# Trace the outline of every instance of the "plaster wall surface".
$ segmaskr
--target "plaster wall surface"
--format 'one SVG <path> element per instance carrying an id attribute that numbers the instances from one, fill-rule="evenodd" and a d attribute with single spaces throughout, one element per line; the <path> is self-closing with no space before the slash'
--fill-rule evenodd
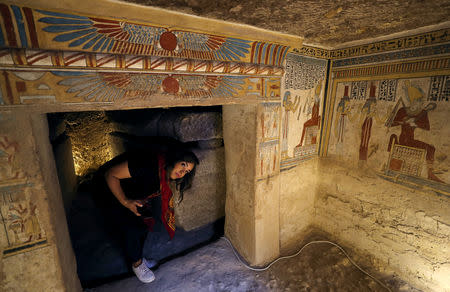
<path id="1" fill-rule="evenodd" d="M 450 214 L 448 210 L 450 198 L 399 186 L 393 183 L 387 182 L 368 169 L 364 170 L 331 158 L 322 158 L 319 162 L 319 170 L 321 174 L 318 178 L 317 193 L 314 206 L 315 211 L 314 225 L 338 238 L 344 244 L 353 248 L 360 253 L 373 256 L 371 265 L 380 271 L 397 274 L 403 279 L 415 286 L 426 291 L 450 291 L 449 275 L 450 271 Z"/>
<path id="2" fill-rule="evenodd" d="M 250 262 L 254 262 L 256 257 L 255 243 L 255 222 L 254 218 L 255 214 L 255 180 L 256 134 L 256 121 L 257 105 L 227 105 L 223 107 L 223 130 L 225 146 L 226 172 L 226 194 L 225 212 L 227 215 L 225 221 L 225 235 L 230 239 L 234 246 L 245 259 Z M 246 136 L 246 140 L 241 138 Z"/>
<path id="3" fill-rule="evenodd" d="M 275 175 L 275 176 L 267 178 L 256 183 L 255 200 L 255 219 L 255 244 L 256 255 L 254 263 L 258 265 L 265 264 L 275 259 L 279 256 L 279 206 L 280 175 Z"/>
<path id="4" fill-rule="evenodd" d="M 280 249 L 283 250 L 297 244 L 299 240 L 304 234 L 308 227 L 313 223 L 314 211 L 314 201 L 317 189 L 316 185 L 318 181 L 318 159 L 312 159 L 304 163 L 291 169 L 281 172 L 280 177 L 280 186 L 279 211 L 280 217 L 279 221 L 280 225 Z"/>

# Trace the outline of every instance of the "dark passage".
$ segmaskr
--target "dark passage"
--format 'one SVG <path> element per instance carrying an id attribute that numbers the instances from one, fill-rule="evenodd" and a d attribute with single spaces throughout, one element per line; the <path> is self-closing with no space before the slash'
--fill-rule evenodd
<path id="1" fill-rule="evenodd" d="M 121 244 L 122 236 L 118 234 L 110 220 L 104 216 L 95 201 L 95 192 L 92 186 L 92 175 L 102 164 L 124 152 L 147 151 L 157 144 L 166 144 L 173 140 L 184 144 L 200 158 L 200 164 L 192 188 L 186 192 L 178 213 L 180 220 L 174 239 L 170 241 L 167 232 L 150 232 L 146 239 L 143 252 L 144 257 L 156 260 L 160 264 L 193 251 L 221 237 L 224 233 L 225 176 L 224 157 L 224 145 L 222 131 L 221 107 L 199 108 L 188 108 L 154 109 L 102 112 L 63 113 L 48 114 L 50 137 L 52 143 L 69 230 L 77 262 L 78 275 L 83 287 L 90 288 L 114 280 L 134 275 L 123 253 Z"/>

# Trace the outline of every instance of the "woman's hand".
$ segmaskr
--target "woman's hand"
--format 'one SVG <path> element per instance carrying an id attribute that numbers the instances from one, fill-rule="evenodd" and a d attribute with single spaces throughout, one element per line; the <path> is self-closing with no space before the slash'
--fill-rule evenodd
<path id="1" fill-rule="evenodd" d="M 135 200 L 125 199 L 122 204 L 131 211 L 137 216 L 141 216 L 137 209 L 138 207 L 142 207 L 143 205 L 140 200 Z"/>

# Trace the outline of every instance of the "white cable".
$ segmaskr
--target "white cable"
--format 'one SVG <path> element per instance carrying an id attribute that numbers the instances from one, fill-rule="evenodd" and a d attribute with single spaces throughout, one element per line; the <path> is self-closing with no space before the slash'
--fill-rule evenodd
<path id="1" fill-rule="evenodd" d="M 247 268 L 254 271 L 264 271 L 268 269 L 275 263 L 282 259 L 286 259 L 294 257 L 298 255 L 302 252 L 304 248 L 312 244 L 323 243 L 327 243 L 332 245 L 340 249 L 352 264 L 362 272 L 374 280 L 383 287 L 389 291 L 392 292 L 392 290 L 380 281 L 365 271 L 354 262 L 345 251 L 342 247 L 335 243 L 328 241 L 312 241 L 306 244 L 296 253 L 292 255 L 280 257 L 270 263 L 265 267 L 261 268 L 254 268 L 248 265 L 240 258 L 230 240 L 224 236 L 221 238 L 225 239 L 231 247 L 234 254 L 239 261 Z"/>

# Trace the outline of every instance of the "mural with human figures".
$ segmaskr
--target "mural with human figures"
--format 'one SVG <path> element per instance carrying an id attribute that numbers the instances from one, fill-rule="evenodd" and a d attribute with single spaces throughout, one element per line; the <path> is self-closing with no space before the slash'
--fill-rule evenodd
<path id="1" fill-rule="evenodd" d="M 11 139 L 7 136 L 0 136 L 0 209 L 1 223 L 3 227 L 0 232 L 0 243 L 3 248 L 3 257 L 10 256 L 47 245 L 45 233 L 41 226 L 38 218 L 39 214 L 36 203 L 31 199 L 34 191 L 31 184 L 26 180 L 26 175 L 15 163 L 15 159 L 16 155 L 19 150 L 19 144 Z"/>
<path id="2" fill-rule="evenodd" d="M 281 170 L 290 168 L 317 155 L 320 136 L 321 120 L 327 64 L 326 60 L 311 58 L 289 53 L 286 59 L 285 77 L 282 81 L 283 88 L 282 93 L 281 144 Z"/>
<path id="3" fill-rule="evenodd" d="M 370 79 L 335 82 L 332 92 L 334 103 L 329 133 L 328 155 L 335 155 L 350 162 L 354 162 L 361 166 L 367 166 L 378 171 L 383 178 L 412 186 L 420 185 L 434 190 L 440 193 L 450 194 L 450 174 L 449 170 L 450 134 L 448 125 L 450 88 L 450 75 L 438 75 L 429 77 L 418 77 L 394 79 Z"/>
<path id="4" fill-rule="evenodd" d="M 279 160 L 280 114 L 281 107 L 279 102 L 268 102 L 259 104 L 260 109 L 258 116 L 258 131 L 257 136 L 259 141 L 258 145 L 259 157 L 256 158 L 257 163 L 256 167 L 257 171 L 256 175 L 257 179 L 263 179 L 278 172 L 280 162 Z"/>

